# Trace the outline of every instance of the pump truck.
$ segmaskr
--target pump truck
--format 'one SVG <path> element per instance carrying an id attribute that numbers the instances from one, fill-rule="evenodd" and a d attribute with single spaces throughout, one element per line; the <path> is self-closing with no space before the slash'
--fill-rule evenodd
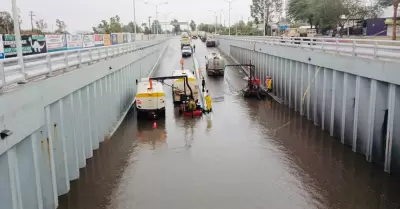
<path id="1" fill-rule="evenodd" d="M 172 76 L 156 77 L 152 77 L 148 79 L 153 80 L 166 84 L 164 82 L 165 80 L 184 79 L 184 92 L 186 92 L 186 88 L 188 88 L 190 92 L 189 96 L 185 94 L 181 95 L 181 101 L 182 101 L 179 107 L 178 108 L 180 113 L 183 113 L 184 116 L 201 116 L 204 110 L 200 107 L 195 106 L 197 107 L 194 111 L 190 111 L 189 106 L 189 101 L 194 100 L 193 91 L 188 81 L 188 76 L 186 75 L 182 75 L 178 76 Z"/>
<path id="2" fill-rule="evenodd" d="M 260 83 L 260 79 L 255 77 L 254 75 L 255 73 L 255 65 L 251 64 L 251 61 L 250 64 L 241 64 L 225 65 L 226 67 L 230 66 L 235 67 L 250 67 L 249 73 L 249 77 L 247 85 L 242 91 L 244 97 L 252 98 L 256 98 L 260 99 L 265 98 L 268 94 L 266 90 L 261 87 Z"/>

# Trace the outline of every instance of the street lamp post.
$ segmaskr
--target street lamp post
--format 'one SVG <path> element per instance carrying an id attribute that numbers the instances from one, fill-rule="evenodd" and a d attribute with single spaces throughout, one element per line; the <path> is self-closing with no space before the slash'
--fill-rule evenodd
<path id="1" fill-rule="evenodd" d="M 162 5 L 168 4 L 168 2 L 166 1 L 162 3 L 156 4 L 150 3 L 147 1 L 145 1 L 145 5 L 146 4 L 152 5 L 156 7 L 156 18 L 157 22 L 159 22 L 158 19 L 158 7 Z M 156 33 L 158 36 L 158 25 L 155 25 L 154 23 L 154 27 L 156 27 Z"/>
<path id="2" fill-rule="evenodd" d="M 213 13 L 214 13 L 215 17 L 215 36 L 217 33 L 217 21 L 218 17 L 217 12 L 210 10 L 206 10 Z"/>
<path id="3" fill-rule="evenodd" d="M 18 11 L 16 0 L 12 0 L 12 6 L 13 20 L 14 30 L 16 45 L 17 55 L 18 59 L 18 63 L 21 67 L 21 73 L 25 76 L 24 66 L 23 61 L 23 56 L 21 39 L 20 28 L 20 20 L 19 16 Z M 24 80 L 25 82 L 25 79 Z"/>
<path id="4" fill-rule="evenodd" d="M 230 23 L 230 19 L 231 7 L 231 3 L 232 3 L 237 0 L 223 0 L 226 1 L 228 3 L 229 7 L 228 9 L 229 13 L 228 23 L 229 31 L 229 37 L 231 35 L 230 32 L 231 24 Z"/>
<path id="5" fill-rule="evenodd" d="M 137 31 L 136 27 L 137 29 L 136 17 L 135 6 L 136 8 L 135 0 L 133 0 L 133 8 L 134 22 L 134 28 L 135 40 L 136 40 Z"/>

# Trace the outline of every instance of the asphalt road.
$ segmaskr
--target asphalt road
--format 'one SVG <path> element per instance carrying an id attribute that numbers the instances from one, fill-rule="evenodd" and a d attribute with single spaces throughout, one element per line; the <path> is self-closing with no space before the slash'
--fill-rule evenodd
<path id="1" fill-rule="evenodd" d="M 188 117 L 179 116 L 173 107 L 170 87 L 165 86 L 167 98 L 166 119 L 157 121 L 157 127 L 153 128 L 153 121 L 137 121 L 134 111 L 130 112 L 123 123 L 112 138 L 102 143 L 92 159 L 88 159 L 87 167 L 81 169 L 80 179 L 72 182 L 70 193 L 61 197 L 59 209 L 223 209 L 296 209 L 300 208 L 343 209 L 355 208 L 366 209 L 390 209 L 399 208 L 398 188 L 400 184 L 396 178 L 384 173 L 380 168 L 365 161 L 364 157 L 356 154 L 313 124 L 286 107 L 270 100 L 264 101 L 245 99 L 236 92 L 245 86 L 244 74 L 236 68 L 227 68 L 224 77 L 206 77 L 206 85 L 214 99 L 213 106 L 214 111 L 211 115 L 193 119 Z M 173 69 L 179 69 L 180 51 L 178 38 L 170 41 L 170 45 L 162 59 L 156 76 L 171 75 Z M 207 48 L 199 41 L 194 41 L 197 47 L 194 56 L 204 68 L 204 56 L 210 52 L 216 52 L 215 48 Z M 187 58 L 185 64 L 188 69 L 192 67 L 191 58 Z"/>

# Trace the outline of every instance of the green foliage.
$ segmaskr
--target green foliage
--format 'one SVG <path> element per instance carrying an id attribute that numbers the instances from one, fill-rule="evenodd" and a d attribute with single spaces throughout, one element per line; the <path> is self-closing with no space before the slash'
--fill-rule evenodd
<path id="1" fill-rule="evenodd" d="M 265 11 L 265 19 L 267 23 L 272 19 L 279 19 L 282 11 L 283 4 L 283 0 L 252 0 L 252 5 L 250 5 L 251 16 L 252 16 L 257 24 L 263 22 L 264 14 L 264 9 Z"/>
<path id="2" fill-rule="evenodd" d="M 123 25 L 122 28 L 122 32 L 133 33 L 135 32 L 135 25 L 131 20 L 127 25 Z M 136 31 L 137 33 L 141 33 L 142 32 L 142 28 L 140 26 L 136 25 Z"/>
<path id="3" fill-rule="evenodd" d="M 56 28 L 57 28 L 55 32 L 55 33 L 60 34 L 67 34 L 68 32 L 66 30 L 67 26 L 64 21 L 57 19 L 56 20 Z"/>
<path id="4" fill-rule="evenodd" d="M 143 30 L 144 34 L 150 34 L 150 30 L 148 26 L 147 27 L 147 23 L 142 23 L 141 27 L 142 25 L 144 32 Z"/>
<path id="5" fill-rule="evenodd" d="M 175 19 L 171 21 L 171 25 L 173 25 L 173 31 L 174 33 L 178 33 L 182 31 L 181 30 L 179 23 L 177 19 Z"/>
<path id="6" fill-rule="evenodd" d="M 115 16 L 110 18 L 109 22 L 106 21 L 108 20 L 102 20 L 100 24 L 97 25 L 99 26 L 93 28 L 94 33 L 102 33 L 106 34 L 115 33 L 119 33 L 123 32 L 122 29 L 123 26 L 118 15 Z M 133 29 L 133 24 L 132 27 L 131 29 Z M 128 29 L 127 27 L 126 29 Z"/>
<path id="7" fill-rule="evenodd" d="M 158 30 L 158 34 L 162 33 L 162 29 L 161 25 L 158 20 L 154 20 L 152 23 L 151 28 L 153 34 L 156 34 Z"/>
<path id="8" fill-rule="evenodd" d="M 43 30 L 47 29 L 48 26 L 46 22 L 45 23 L 43 19 L 40 20 L 36 21 L 35 24 L 36 22 L 36 27 L 39 32 L 42 33 L 43 31 Z"/>
<path id="9" fill-rule="evenodd" d="M 0 33 L 6 34 L 10 34 L 13 33 L 14 26 L 13 25 L 13 20 L 11 14 L 5 11 L 1 11 L 0 14 Z"/>
<path id="10" fill-rule="evenodd" d="M 365 6 L 364 0 L 290 0 L 287 11 L 288 15 L 292 20 L 300 22 L 307 22 L 310 26 L 331 27 L 335 27 L 337 25 L 343 28 L 346 23 L 350 20 L 355 19 L 364 19 L 377 17 L 382 11 L 382 6 L 380 2 L 376 2 L 373 6 Z M 377 0 L 380 1 L 390 1 L 388 0 Z"/>
<path id="11" fill-rule="evenodd" d="M 196 23 L 192 20 L 191 19 L 190 26 L 191 30 L 194 31 L 196 30 Z"/>

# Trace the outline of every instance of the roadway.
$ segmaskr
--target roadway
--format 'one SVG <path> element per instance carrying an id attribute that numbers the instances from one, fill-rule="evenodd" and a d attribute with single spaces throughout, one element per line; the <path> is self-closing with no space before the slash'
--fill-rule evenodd
<path id="1" fill-rule="evenodd" d="M 203 209 L 207 208 L 230 209 L 264 208 L 283 209 L 311 208 L 340 209 L 344 208 L 383 209 L 400 208 L 398 189 L 400 182 L 355 153 L 308 121 L 284 106 L 270 100 L 262 101 L 244 99 L 236 92 L 245 86 L 244 74 L 236 68 L 226 68 L 225 77 L 213 78 L 206 77 L 206 86 L 210 91 L 214 100 L 213 107 L 214 113 L 209 116 L 195 119 L 180 117 L 173 109 L 170 87 L 165 87 L 168 101 L 166 119 L 159 121 L 156 129 L 152 129 L 152 122 L 137 121 L 134 111 L 130 112 L 125 120 L 112 138 L 100 144 L 100 148 L 94 152 L 94 157 L 88 160 L 87 166 L 81 170 L 79 179 L 71 183 L 71 190 L 67 195 L 61 196 L 59 209 L 123 209 L 127 208 L 144 209 L 172 208 L 177 209 Z M 162 60 L 156 76 L 164 76 L 171 75 L 173 69 L 179 69 L 180 51 L 178 39 L 173 39 Z M 194 56 L 198 59 L 200 66 L 204 67 L 204 55 L 217 49 L 212 48 L 207 49 L 200 40 L 196 40 L 196 52 Z M 189 70 L 193 65 L 189 57 L 184 64 Z"/>

